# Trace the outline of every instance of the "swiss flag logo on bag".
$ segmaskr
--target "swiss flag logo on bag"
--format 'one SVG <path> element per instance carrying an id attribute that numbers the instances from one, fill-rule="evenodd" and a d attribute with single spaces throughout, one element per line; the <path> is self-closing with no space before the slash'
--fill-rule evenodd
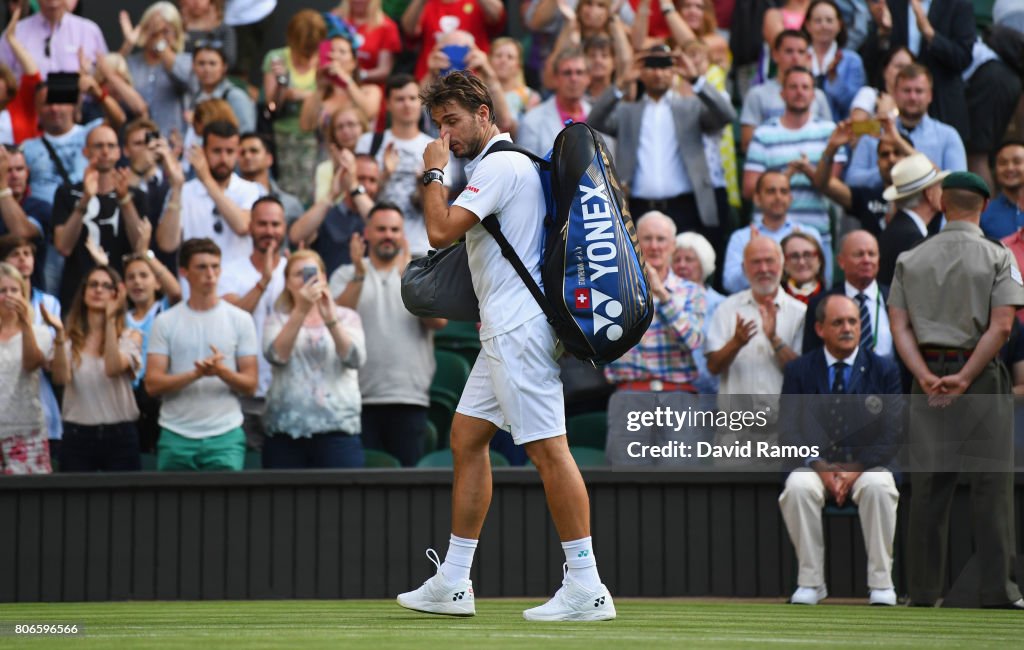
<path id="1" fill-rule="evenodd" d="M 576 289 L 574 296 L 574 304 L 577 309 L 589 309 L 591 306 L 589 289 L 581 288 L 583 289 Z"/>

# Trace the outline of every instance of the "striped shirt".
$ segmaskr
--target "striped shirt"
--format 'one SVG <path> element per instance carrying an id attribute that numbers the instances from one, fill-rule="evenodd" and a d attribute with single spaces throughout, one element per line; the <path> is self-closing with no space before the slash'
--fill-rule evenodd
<path id="1" fill-rule="evenodd" d="M 676 383 L 692 383 L 698 378 L 698 370 L 691 351 L 702 347 L 704 339 L 703 329 L 706 309 L 705 289 L 694 283 L 680 278 L 670 271 L 663 285 L 670 295 L 669 301 L 654 300 L 655 313 L 651 325 L 638 344 L 619 359 L 605 367 L 605 377 L 612 383 L 657 380 Z"/>
<path id="2" fill-rule="evenodd" d="M 799 129 L 789 129 L 781 125 L 780 118 L 776 118 L 755 129 L 747 154 L 744 171 L 762 172 L 771 171 L 785 171 L 789 162 L 798 160 L 805 154 L 812 165 L 817 164 L 831 134 L 835 129 L 835 123 L 817 118 L 812 118 Z M 791 179 L 792 204 L 788 213 L 796 222 L 815 228 L 822 234 L 828 234 L 830 230 L 826 201 L 822 195 L 814 189 L 811 179 L 803 174 L 794 174 Z M 838 163 L 846 163 L 846 151 L 840 150 L 833 159 Z"/>

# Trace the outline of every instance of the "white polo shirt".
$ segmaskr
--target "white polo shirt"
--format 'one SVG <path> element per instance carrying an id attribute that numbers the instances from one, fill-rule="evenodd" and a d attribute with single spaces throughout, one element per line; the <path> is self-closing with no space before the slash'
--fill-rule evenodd
<path id="1" fill-rule="evenodd" d="M 482 153 L 466 165 L 468 184 L 453 204 L 468 210 L 481 219 L 496 212 L 503 233 L 539 286 L 543 287 L 540 275 L 541 250 L 543 238 L 543 222 L 546 212 L 544 196 L 536 166 L 527 156 L 514 152 L 498 152 L 484 159 L 484 154 L 498 140 L 512 141 L 508 134 L 499 134 L 487 143 Z M 467 253 L 474 289 L 479 300 L 482 327 L 480 333 L 482 340 L 510 331 L 543 311 L 513 267 L 502 255 L 497 243 L 480 223 L 470 229 L 466 235 Z"/>

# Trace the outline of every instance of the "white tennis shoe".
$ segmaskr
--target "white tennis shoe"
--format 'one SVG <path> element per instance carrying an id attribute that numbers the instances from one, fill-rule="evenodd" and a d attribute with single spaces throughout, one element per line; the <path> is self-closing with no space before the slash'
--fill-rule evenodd
<path id="1" fill-rule="evenodd" d="M 602 584 L 599 589 L 591 590 L 570 579 L 567 572 L 567 568 L 563 567 L 564 576 L 562 586 L 547 603 L 524 611 L 523 615 L 526 620 L 537 621 L 597 621 L 610 620 L 616 618 L 616 612 L 612 598 L 606 586 Z"/>
<path id="2" fill-rule="evenodd" d="M 471 580 L 465 579 L 450 582 L 441 571 L 441 563 L 434 549 L 427 549 L 426 556 L 437 566 L 437 573 L 416 590 L 397 595 L 397 603 L 405 608 L 426 613 L 456 616 L 475 616 L 475 599 Z"/>

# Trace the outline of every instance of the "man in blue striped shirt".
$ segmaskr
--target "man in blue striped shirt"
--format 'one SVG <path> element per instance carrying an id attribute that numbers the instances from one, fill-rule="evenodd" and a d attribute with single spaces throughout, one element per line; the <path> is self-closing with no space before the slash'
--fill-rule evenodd
<path id="1" fill-rule="evenodd" d="M 815 117 L 811 110 L 815 87 L 813 75 L 807 68 L 794 67 L 787 70 L 783 78 L 782 95 L 786 108 L 783 115 L 756 128 L 744 164 L 743 196 L 748 199 L 753 197 L 758 180 L 765 171 L 781 171 L 790 176 L 792 200 L 788 215 L 797 223 L 818 230 L 825 251 L 831 251 L 830 221 L 825 199 L 816 189 L 811 178 L 797 171 L 796 165 L 804 159 L 811 164 L 817 165 L 835 127 L 834 122 Z M 839 175 L 846 160 L 845 152 L 838 152 L 834 158 L 832 174 Z M 831 256 L 827 255 L 826 277 L 831 278 Z M 762 216 L 758 210 L 754 218 Z"/>

